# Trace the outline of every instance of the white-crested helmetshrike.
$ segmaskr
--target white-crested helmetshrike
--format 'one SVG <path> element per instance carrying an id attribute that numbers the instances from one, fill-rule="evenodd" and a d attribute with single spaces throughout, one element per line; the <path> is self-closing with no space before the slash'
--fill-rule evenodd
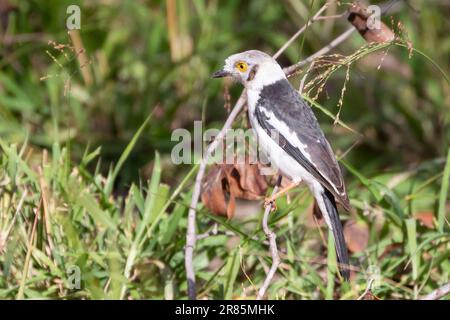
<path id="1" fill-rule="evenodd" d="M 230 56 L 226 60 L 223 69 L 214 73 L 212 77 L 232 77 L 244 85 L 247 93 L 248 111 L 250 122 L 257 135 L 259 146 L 270 160 L 283 174 L 293 180 L 290 184 L 266 200 L 265 205 L 271 203 L 279 196 L 302 182 L 306 183 L 314 196 L 318 206 L 329 228 L 333 234 L 341 274 L 347 281 L 349 277 L 349 266 L 348 254 L 336 205 L 337 201 L 347 210 L 351 209 L 340 168 L 331 147 L 324 135 L 311 108 L 306 104 L 299 93 L 289 82 L 279 64 L 268 54 L 255 50 L 251 50 Z"/>

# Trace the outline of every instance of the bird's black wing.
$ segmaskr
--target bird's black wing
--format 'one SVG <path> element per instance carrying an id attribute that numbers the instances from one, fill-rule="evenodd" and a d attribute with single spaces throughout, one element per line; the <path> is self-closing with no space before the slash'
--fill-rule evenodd
<path id="1" fill-rule="evenodd" d="M 261 90 L 255 111 L 256 118 L 261 126 L 271 137 L 275 133 L 282 148 L 320 182 L 324 187 L 330 191 L 346 210 L 350 209 L 349 201 L 340 168 L 332 150 L 321 129 L 313 112 L 297 92 L 285 78 L 265 87 Z M 298 141 L 303 145 L 298 146 Z"/>

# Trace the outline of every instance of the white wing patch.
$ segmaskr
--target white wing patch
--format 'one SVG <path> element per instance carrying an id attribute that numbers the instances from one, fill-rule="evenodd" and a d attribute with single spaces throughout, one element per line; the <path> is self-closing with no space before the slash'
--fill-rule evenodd
<path id="1" fill-rule="evenodd" d="M 267 122 L 273 127 L 286 139 L 295 147 L 299 149 L 302 154 L 307 158 L 310 163 L 314 164 L 311 159 L 310 154 L 306 151 L 307 145 L 302 143 L 298 138 L 295 132 L 290 129 L 285 122 L 281 121 L 277 118 L 275 116 L 272 111 L 270 111 L 263 107 L 260 107 L 262 112 L 264 113 L 267 118 Z"/>
<path id="2" fill-rule="evenodd" d="M 331 182 L 327 176 L 323 174 L 312 160 L 310 155 L 307 150 L 306 150 L 308 146 L 300 141 L 296 133 L 291 130 L 285 122 L 281 121 L 277 118 L 275 116 L 273 112 L 265 108 L 260 106 L 260 109 L 265 116 L 267 117 L 267 121 L 270 125 L 278 130 L 280 135 L 281 135 L 287 140 L 302 153 L 305 157 L 329 183 L 330 185 L 335 191 L 338 194 L 344 195 L 346 192 L 340 192 L 337 188 L 334 183 Z M 317 143 L 321 143 L 320 140 L 317 140 Z"/>

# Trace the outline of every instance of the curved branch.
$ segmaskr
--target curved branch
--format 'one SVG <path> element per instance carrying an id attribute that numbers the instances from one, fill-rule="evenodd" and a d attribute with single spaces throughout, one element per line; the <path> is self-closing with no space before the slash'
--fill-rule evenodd
<path id="1" fill-rule="evenodd" d="M 276 235 L 268 226 L 268 219 L 269 215 L 273 208 L 273 204 L 269 204 L 265 209 L 265 210 L 262 222 L 262 226 L 267 239 L 268 239 L 269 243 L 270 252 L 272 257 L 272 264 L 267 274 L 263 284 L 259 291 L 257 295 L 257 300 L 261 300 L 264 296 L 266 291 L 272 280 L 276 272 L 281 261 L 278 252 L 276 241 Z M 281 183 L 282 176 L 280 175 L 278 178 L 277 184 L 273 190 L 272 195 L 275 195 L 278 190 L 279 186 Z"/>
<path id="2" fill-rule="evenodd" d="M 450 294 L 450 282 L 433 291 L 421 299 L 422 300 L 437 300 L 449 294 Z"/>

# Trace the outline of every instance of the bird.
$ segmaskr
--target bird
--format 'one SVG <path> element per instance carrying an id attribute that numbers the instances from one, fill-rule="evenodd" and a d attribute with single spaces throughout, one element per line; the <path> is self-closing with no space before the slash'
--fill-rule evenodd
<path id="1" fill-rule="evenodd" d="M 331 147 L 319 125 L 314 113 L 295 88 L 291 85 L 281 67 L 274 58 L 268 54 L 258 50 L 251 50 L 234 54 L 225 59 L 225 63 L 222 69 L 213 73 L 212 78 L 230 77 L 244 86 L 246 90 L 248 115 L 253 130 L 256 134 L 259 148 L 284 177 L 288 177 L 291 181 L 287 186 L 266 199 L 265 206 L 273 204 L 276 199 L 301 183 L 305 183 L 309 188 L 324 219 L 333 236 L 341 277 L 348 281 L 349 277 L 349 261 L 348 252 L 344 238 L 343 229 L 339 216 L 336 203 L 340 203 L 346 211 L 350 211 L 350 204 L 341 170 Z"/>

